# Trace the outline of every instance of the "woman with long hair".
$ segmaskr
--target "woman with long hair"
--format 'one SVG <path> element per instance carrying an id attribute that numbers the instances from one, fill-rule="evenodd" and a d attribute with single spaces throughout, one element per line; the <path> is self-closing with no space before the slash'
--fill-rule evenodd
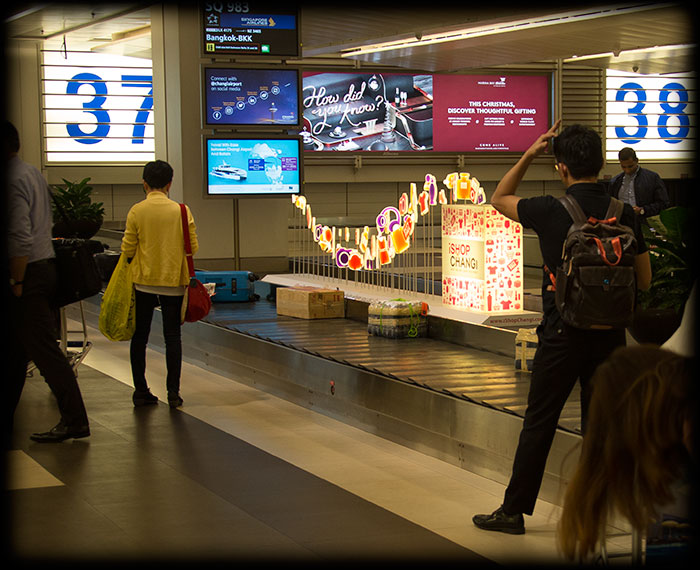
<path id="1" fill-rule="evenodd" d="M 674 485 L 685 476 L 692 457 L 692 424 L 696 410 L 696 393 L 692 383 L 691 360 L 653 345 L 640 345 L 617 349 L 597 370 L 593 379 L 588 426 L 583 438 L 581 453 L 577 469 L 567 489 L 558 534 L 559 547 L 567 558 L 585 560 L 605 538 L 606 525 L 617 514 L 627 519 L 633 528 L 643 534 L 657 515 L 659 508 L 674 501 Z"/>

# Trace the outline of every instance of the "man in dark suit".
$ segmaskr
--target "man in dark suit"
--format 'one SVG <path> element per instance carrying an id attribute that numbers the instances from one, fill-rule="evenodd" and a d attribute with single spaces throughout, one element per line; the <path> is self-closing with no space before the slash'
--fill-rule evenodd
<path id="1" fill-rule="evenodd" d="M 658 174 L 650 170 L 640 167 L 635 151 L 628 146 L 619 151 L 618 155 L 621 167 L 623 171 L 612 179 L 609 184 L 609 191 L 610 195 L 630 204 L 643 221 L 648 217 L 657 215 L 664 209 L 668 208 L 670 204 L 666 187 Z"/>

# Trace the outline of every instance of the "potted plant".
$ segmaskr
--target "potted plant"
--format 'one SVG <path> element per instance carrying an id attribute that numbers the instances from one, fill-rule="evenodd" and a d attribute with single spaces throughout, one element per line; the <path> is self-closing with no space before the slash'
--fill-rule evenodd
<path id="1" fill-rule="evenodd" d="M 103 202 L 92 202 L 91 196 L 93 189 L 88 183 L 91 178 L 86 178 L 78 182 L 73 182 L 63 179 L 64 186 L 52 185 L 54 198 L 52 205 L 54 226 L 52 231 L 54 237 L 89 239 L 95 235 L 102 225 L 104 214 Z"/>
<path id="2" fill-rule="evenodd" d="M 659 215 L 647 218 L 649 226 L 643 225 L 642 229 L 648 246 L 652 271 L 652 281 L 649 290 L 639 292 L 638 306 L 629 334 L 638 342 L 649 342 L 661 345 L 673 334 L 680 324 L 685 303 L 689 296 L 694 280 L 694 272 L 691 266 L 692 245 L 691 214 L 689 208 L 673 207 L 662 211 Z"/>

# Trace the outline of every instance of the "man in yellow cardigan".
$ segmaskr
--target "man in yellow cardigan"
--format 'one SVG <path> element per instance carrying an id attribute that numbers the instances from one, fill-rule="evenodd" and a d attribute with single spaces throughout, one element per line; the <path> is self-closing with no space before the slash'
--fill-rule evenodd
<path id="1" fill-rule="evenodd" d="M 150 392 L 145 375 L 146 367 L 146 349 L 155 307 L 161 306 L 167 373 L 166 384 L 169 406 L 174 409 L 184 403 L 179 393 L 182 356 L 181 338 L 182 308 L 185 289 L 189 281 L 189 273 L 185 255 L 181 210 L 179 204 L 169 198 L 168 193 L 172 184 L 173 170 L 166 161 L 156 160 L 145 165 L 143 173 L 143 184 L 147 197 L 133 206 L 128 213 L 121 249 L 130 261 L 135 291 L 135 331 L 130 343 L 130 357 L 134 387 L 133 402 L 135 406 L 157 404 L 159 399 Z M 187 207 L 187 215 L 191 245 L 193 254 L 199 249 L 193 215 Z"/>

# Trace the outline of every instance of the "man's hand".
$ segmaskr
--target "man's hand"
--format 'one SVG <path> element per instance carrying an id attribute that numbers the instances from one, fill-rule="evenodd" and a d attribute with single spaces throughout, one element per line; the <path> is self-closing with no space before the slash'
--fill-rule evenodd
<path id="1" fill-rule="evenodd" d="M 556 136 L 556 132 L 561 124 L 561 119 L 558 119 L 548 131 L 539 136 L 535 142 L 531 145 L 525 153 L 530 158 L 534 158 L 540 155 L 546 151 L 550 140 Z"/>
<path id="2" fill-rule="evenodd" d="M 561 124 L 561 120 L 557 120 L 549 130 L 538 137 L 537 139 L 521 157 L 517 163 L 511 168 L 501 180 L 497 186 L 491 199 L 491 203 L 494 208 L 507 217 L 519 223 L 517 209 L 517 205 L 520 198 L 515 195 L 516 190 L 531 162 L 535 157 L 541 155 L 546 150 L 550 140 L 556 135 L 556 131 Z"/>

